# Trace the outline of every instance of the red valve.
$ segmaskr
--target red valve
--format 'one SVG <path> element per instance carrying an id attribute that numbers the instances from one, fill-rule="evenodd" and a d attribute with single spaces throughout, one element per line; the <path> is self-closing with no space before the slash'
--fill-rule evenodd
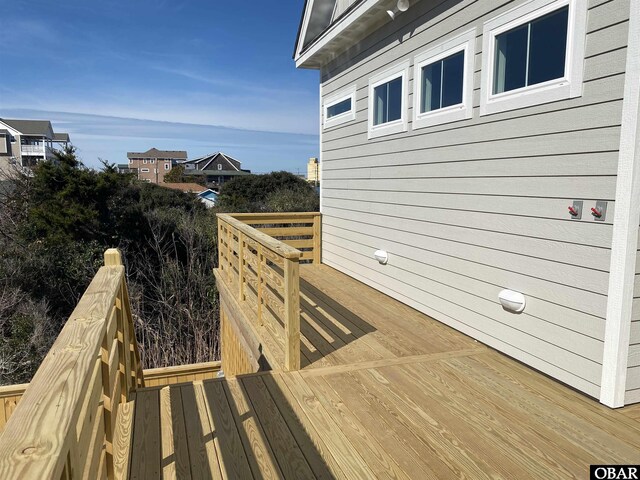
<path id="1" fill-rule="evenodd" d="M 597 218 L 603 217 L 602 216 L 602 211 L 594 207 L 592 207 L 591 210 L 593 216 Z"/>
<path id="2" fill-rule="evenodd" d="M 571 215 L 575 217 L 579 215 L 579 214 L 578 210 L 574 207 L 573 206 L 569 206 L 568 209 Z"/>

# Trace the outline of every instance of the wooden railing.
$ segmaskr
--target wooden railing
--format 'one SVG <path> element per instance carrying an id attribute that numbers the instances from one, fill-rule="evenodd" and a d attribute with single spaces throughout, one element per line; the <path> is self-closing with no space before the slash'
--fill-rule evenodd
<path id="1" fill-rule="evenodd" d="M 288 371 L 300 369 L 300 321 L 299 266 L 300 260 L 320 263 L 320 213 L 287 213 L 283 214 L 218 214 L 219 269 L 218 278 L 223 281 L 241 308 L 246 309 L 257 326 L 266 328 L 279 341 L 283 354 L 280 367 Z M 223 344 L 223 369 L 225 360 Z"/>
<path id="2" fill-rule="evenodd" d="M 290 213 L 269 213 L 259 214 L 249 213 L 231 214 L 232 217 L 296 249 L 301 251 L 300 262 L 321 264 L 321 214 L 317 212 L 292 212 Z"/>
<path id="3" fill-rule="evenodd" d="M 123 267 L 119 251 L 111 249 L 105 253 L 105 266 L 100 268 L 30 383 L 0 438 L 0 479 L 26 479 L 117 478 L 119 466 L 114 463 L 114 435 L 120 407 L 127 402 L 136 388 L 143 386 L 144 382 L 134 331 Z"/>
<path id="4" fill-rule="evenodd" d="M 0 387 L 0 434 L 3 431 L 8 420 L 12 415 L 23 395 L 29 384 L 17 384 L 15 385 L 9 385 Z"/>
<path id="5" fill-rule="evenodd" d="M 157 387 L 201 380 L 206 380 L 216 378 L 220 368 L 220 361 L 215 361 L 196 364 L 183 365 L 143 370 L 143 374 L 145 387 Z M 7 422 L 21 399 L 29 384 L 17 384 L 15 385 L 0 386 L 0 435 L 3 431 Z"/>
<path id="6" fill-rule="evenodd" d="M 145 369 L 144 372 L 145 387 L 158 387 L 175 384 L 202 380 L 206 380 L 215 378 L 220 370 L 220 361 L 202 363 L 150 369 Z"/>

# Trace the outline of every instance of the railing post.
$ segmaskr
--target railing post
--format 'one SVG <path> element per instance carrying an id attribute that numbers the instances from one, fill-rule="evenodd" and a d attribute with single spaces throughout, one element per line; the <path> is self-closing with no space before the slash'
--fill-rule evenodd
<path id="1" fill-rule="evenodd" d="M 218 242 L 218 268 L 222 271 L 226 270 L 223 259 L 222 246 L 223 227 L 222 225 L 223 221 L 218 218 L 217 221 L 217 230 L 218 234 L 217 238 Z"/>
<path id="2" fill-rule="evenodd" d="M 239 284 L 238 289 L 239 297 L 239 301 L 242 302 L 244 301 L 244 266 L 245 262 L 244 257 L 244 251 L 245 247 L 244 242 L 244 235 L 242 232 L 238 232 L 238 276 Z"/>
<path id="3" fill-rule="evenodd" d="M 313 216 L 313 263 L 317 265 L 321 264 L 321 214 L 319 213 Z"/>
<path id="4" fill-rule="evenodd" d="M 299 260 L 297 259 L 285 259 L 284 266 L 284 285 L 285 327 L 285 370 L 290 371 L 300 370 L 300 302 L 299 279 Z"/>
<path id="5" fill-rule="evenodd" d="M 110 248 L 105 251 L 104 256 L 104 265 L 108 267 L 111 266 L 119 266 L 123 265 L 120 251 L 114 248 Z"/>
<path id="6" fill-rule="evenodd" d="M 257 307 L 258 325 L 263 326 L 263 320 L 262 316 L 263 312 L 263 282 L 264 284 L 263 275 L 263 263 L 264 259 L 263 250 L 263 246 L 260 244 L 258 244 L 257 249 L 257 256 L 258 262 L 257 275 L 258 279 L 257 290 L 257 300 L 258 304 Z"/>

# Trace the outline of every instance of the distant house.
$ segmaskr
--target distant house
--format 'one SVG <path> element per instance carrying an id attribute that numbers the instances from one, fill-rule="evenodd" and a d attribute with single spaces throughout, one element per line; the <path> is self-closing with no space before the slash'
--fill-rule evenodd
<path id="1" fill-rule="evenodd" d="M 218 197 L 218 193 L 210 189 L 204 191 L 199 193 L 198 196 L 207 208 L 211 208 L 215 206 L 217 202 Z"/>
<path id="2" fill-rule="evenodd" d="M 218 188 L 227 181 L 238 176 L 251 174 L 250 170 L 245 170 L 241 168 L 241 162 L 221 152 L 215 153 L 181 163 L 185 168 L 185 175 L 189 175 L 197 177 L 204 178 L 207 184 L 214 188 Z"/>
<path id="3" fill-rule="evenodd" d="M 137 174 L 138 179 L 152 183 L 160 184 L 164 182 L 164 176 L 179 162 L 187 160 L 187 151 L 167 151 L 151 148 L 150 150 L 141 153 L 137 152 L 128 152 L 127 157 L 129 161 L 129 171 Z"/>
<path id="4" fill-rule="evenodd" d="M 161 183 L 160 186 L 171 189 L 182 191 L 182 192 L 196 194 L 199 199 L 204 203 L 207 208 L 211 208 L 216 205 L 218 194 L 214 191 L 201 185 L 194 183 Z"/>
<path id="5" fill-rule="evenodd" d="M 307 165 L 307 181 L 311 183 L 317 184 L 320 179 L 320 164 L 317 158 L 310 158 Z"/>
<path id="6" fill-rule="evenodd" d="M 173 189 L 175 190 L 179 190 L 186 193 L 199 193 L 208 189 L 201 185 L 194 183 L 161 183 L 159 185 L 165 188 Z"/>
<path id="7" fill-rule="evenodd" d="M 116 166 L 118 173 L 126 174 L 131 173 L 136 173 L 137 175 L 137 170 L 130 167 L 128 163 L 121 163 Z"/>
<path id="8" fill-rule="evenodd" d="M 11 166 L 26 167 L 31 167 L 42 161 L 54 159 L 54 149 L 70 142 L 69 134 L 65 133 L 55 133 L 49 120 L 21 120 L 0 118 L 0 170 L 6 169 Z"/>

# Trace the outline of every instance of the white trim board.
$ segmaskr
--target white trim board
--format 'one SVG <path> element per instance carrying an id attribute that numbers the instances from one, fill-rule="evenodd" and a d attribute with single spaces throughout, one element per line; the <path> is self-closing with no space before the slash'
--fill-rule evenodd
<path id="1" fill-rule="evenodd" d="M 636 258 L 638 235 L 640 220 L 640 144 L 640 36 L 636 34 L 640 29 L 640 0 L 631 0 L 625 83 L 615 203 L 616 207 L 613 228 L 610 272 L 606 318 L 600 402 L 612 408 L 624 406 L 626 385 Z"/>

